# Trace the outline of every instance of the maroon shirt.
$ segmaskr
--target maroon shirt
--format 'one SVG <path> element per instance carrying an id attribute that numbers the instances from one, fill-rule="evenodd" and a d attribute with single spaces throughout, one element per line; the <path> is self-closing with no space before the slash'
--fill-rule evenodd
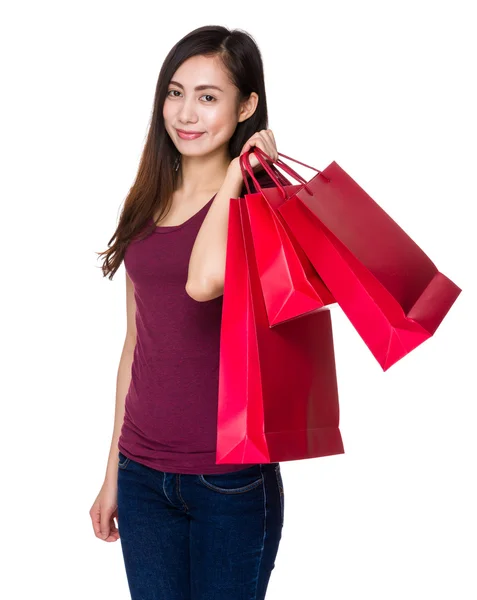
<path id="1" fill-rule="evenodd" d="M 216 464 L 217 419 L 219 382 L 220 336 L 223 296 L 204 302 L 195 301 L 185 292 L 190 254 L 201 225 L 214 199 L 215 194 L 202 209 L 181 225 L 159 226 L 143 240 L 133 240 L 127 247 L 124 259 L 125 268 L 134 285 L 137 339 L 131 371 L 131 382 L 125 401 L 125 415 L 117 447 L 124 455 L 152 468 L 174 473 L 224 473 L 246 468 L 247 464 Z"/>
<path id="2" fill-rule="evenodd" d="M 149 467 L 167 472 L 197 474 L 225 473 L 246 468 L 249 464 L 216 464 L 216 453 L 220 334 L 223 296 L 204 302 L 195 301 L 185 292 L 190 254 L 201 225 L 215 196 L 202 209 L 182 224 L 175 226 L 159 226 L 143 240 L 134 240 L 128 245 L 124 260 L 126 270 L 135 287 L 137 339 L 131 371 L 131 382 L 125 401 L 125 415 L 117 448 L 126 456 Z M 263 186 L 273 184 L 265 173 L 260 173 L 259 180 Z"/>

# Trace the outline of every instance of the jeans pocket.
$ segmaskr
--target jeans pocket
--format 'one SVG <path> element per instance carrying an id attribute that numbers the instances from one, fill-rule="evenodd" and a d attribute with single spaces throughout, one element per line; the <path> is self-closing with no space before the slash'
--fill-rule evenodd
<path id="1" fill-rule="evenodd" d="M 130 461 L 130 458 L 125 456 L 122 452 L 118 451 L 118 468 L 122 469 L 126 469 Z"/>
<path id="2" fill-rule="evenodd" d="M 246 492 L 255 488 L 263 483 L 263 475 L 261 465 L 257 464 L 234 472 L 217 474 L 199 474 L 198 479 L 204 486 L 214 491 L 225 494 L 238 494 Z"/>

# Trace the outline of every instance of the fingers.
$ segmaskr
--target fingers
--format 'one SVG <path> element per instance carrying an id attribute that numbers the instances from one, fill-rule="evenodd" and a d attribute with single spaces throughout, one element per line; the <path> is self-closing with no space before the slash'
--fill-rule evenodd
<path id="1" fill-rule="evenodd" d="M 101 539 L 105 540 L 109 537 L 110 533 L 110 518 L 107 514 L 103 509 L 101 516 L 101 528 L 100 535 Z"/>
<path id="2" fill-rule="evenodd" d="M 115 536 L 117 539 L 119 536 L 119 532 L 118 528 L 116 524 L 118 517 L 118 513 L 117 508 L 112 514 L 110 520 L 110 526 L 111 536 Z"/>
<path id="3" fill-rule="evenodd" d="M 90 515 L 92 522 L 93 527 L 96 537 L 102 538 L 101 532 L 100 513 L 100 507 L 98 502 L 96 502 L 93 506 L 90 511 Z"/>
<path id="4" fill-rule="evenodd" d="M 269 129 L 263 129 L 252 135 L 243 147 L 241 154 L 248 152 L 253 146 L 257 146 L 265 153 L 269 156 L 271 161 L 274 162 L 278 159 L 278 153 L 273 132 Z M 262 167 L 259 161 L 252 152 L 249 156 L 249 161 L 250 165 L 254 171 L 257 169 L 261 169 Z"/>
<path id="5" fill-rule="evenodd" d="M 115 541 L 120 538 L 119 534 L 119 531 L 115 523 L 113 516 L 112 515 L 109 524 L 109 535 L 105 538 L 103 538 L 103 541 L 108 541 L 106 542 Z"/>
<path id="6" fill-rule="evenodd" d="M 96 502 L 90 510 L 90 515 L 95 536 L 104 541 L 116 541 L 119 537 L 119 532 L 114 520 L 115 516 L 117 519 L 117 509 L 115 510 L 108 516 L 108 511 L 105 509 L 101 510 L 100 502 Z"/>
<path id="7" fill-rule="evenodd" d="M 263 134 L 266 140 L 268 150 L 264 150 L 271 158 L 275 162 L 278 158 L 278 153 L 274 135 L 271 129 L 262 130 L 260 133 Z"/>
<path id="8" fill-rule="evenodd" d="M 253 134 L 245 144 L 242 150 L 241 154 L 242 154 L 250 150 L 251 147 L 256 146 L 260 148 L 264 152 L 275 162 L 278 158 L 278 153 L 276 144 L 273 132 L 269 129 L 265 129 L 257 132 Z"/>
<path id="9" fill-rule="evenodd" d="M 273 133 L 270 129 L 265 129 L 255 133 L 249 140 L 250 145 L 254 145 L 257 146 L 270 157 L 272 161 L 277 160 L 278 154 Z"/>

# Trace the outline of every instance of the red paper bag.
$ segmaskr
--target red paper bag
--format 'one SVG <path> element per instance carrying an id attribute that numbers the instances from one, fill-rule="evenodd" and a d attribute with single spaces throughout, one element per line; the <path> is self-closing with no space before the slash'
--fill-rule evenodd
<path id="1" fill-rule="evenodd" d="M 315 311 L 335 302 L 334 298 L 326 287 L 292 233 L 276 210 L 283 200 L 277 188 L 272 188 L 276 191 L 274 201 L 270 204 L 260 191 L 260 185 L 256 179 L 249 161 L 249 151 L 240 156 L 240 163 L 244 182 L 248 193 L 244 197 L 244 204 L 248 214 L 256 261 L 269 324 L 273 326 Z M 247 172 L 255 183 L 258 193 L 251 193 L 248 181 Z M 280 172 L 276 171 L 276 179 L 291 185 Z M 300 186 L 296 185 L 291 188 L 298 190 Z M 269 187 L 269 193 L 274 193 Z"/>
<path id="2" fill-rule="evenodd" d="M 331 322 L 329 310 L 322 311 L 270 328 L 268 322 L 255 260 L 250 260 L 253 249 L 244 198 L 230 200 L 226 264 L 221 329 L 216 463 L 255 464 L 309 458 L 344 453 L 339 426 L 339 405 Z"/>
<path id="3" fill-rule="evenodd" d="M 420 248 L 397 224 L 336 162 L 332 162 L 327 168 L 298 189 L 294 186 L 282 186 L 279 181 L 275 181 L 284 201 L 277 209 L 291 229 L 322 279 L 384 371 L 433 335 L 462 290 L 440 271 L 431 260 Z M 257 156 L 272 177 L 275 177 L 264 159 L 267 155 L 259 150 Z M 268 199 L 268 188 L 263 188 L 262 192 Z"/>

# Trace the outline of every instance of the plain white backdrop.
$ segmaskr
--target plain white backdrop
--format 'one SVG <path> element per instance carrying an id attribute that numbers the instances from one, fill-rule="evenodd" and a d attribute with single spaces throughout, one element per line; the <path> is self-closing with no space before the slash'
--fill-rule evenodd
<path id="1" fill-rule="evenodd" d="M 136 172 L 147 130 L 158 73 L 168 50 L 188 31 L 210 23 L 245 29 L 255 37 L 264 59 L 270 124 L 281 152 L 322 170 L 334 159 L 380 204 L 463 291 L 434 336 L 384 373 L 339 307 L 332 311 L 345 455 L 281 463 L 285 494 L 285 524 L 266 599 L 473 600 L 477 597 L 476 577 L 476 358 L 476 148 L 475 21 L 468 1 L 341 2 L 129 2 L 96 0 L 79 2 L 19 2 L 2 6 L 1 186 L 2 192 L 2 494 L 2 545 L 4 553 L 0 595 L 11 600 L 44 596 L 53 599 L 127 600 L 129 596 L 119 542 L 106 544 L 94 537 L 88 512 L 102 482 L 112 433 L 116 375 L 126 327 L 124 265 L 112 281 L 103 278 L 95 252 L 105 250 Z M 314 173 L 291 163 L 304 176 Z"/>

